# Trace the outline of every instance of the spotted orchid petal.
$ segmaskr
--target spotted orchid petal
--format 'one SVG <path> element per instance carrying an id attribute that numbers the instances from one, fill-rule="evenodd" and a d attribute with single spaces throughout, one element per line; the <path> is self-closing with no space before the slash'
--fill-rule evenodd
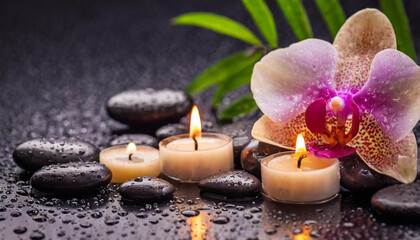
<path id="1" fill-rule="evenodd" d="M 349 143 L 349 146 L 356 148 L 356 151 L 360 158 L 372 169 L 378 172 L 392 177 L 404 183 L 409 183 L 415 180 L 417 173 L 417 144 L 415 136 L 412 132 L 396 143 L 384 132 L 374 116 L 366 112 L 363 112 L 360 117 L 360 127 L 359 132 L 355 138 Z"/>
<path id="2" fill-rule="evenodd" d="M 334 84 L 334 76 L 337 65 L 337 55 L 336 51 L 330 43 L 322 40 L 312 39 L 308 39 L 291 45 L 287 48 L 279 49 L 271 52 L 264 57 L 254 67 L 251 83 L 251 88 L 256 102 L 263 113 L 272 120 L 278 122 L 286 122 L 291 120 L 299 114 L 304 112 L 310 103 L 316 99 L 321 98 L 329 98 L 335 95 Z"/>
<path id="3" fill-rule="evenodd" d="M 364 109 L 370 112 L 378 122 L 384 132 L 395 142 L 399 141 L 409 134 L 420 118 L 420 67 L 409 57 L 401 52 L 392 49 L 388 49 L 377 54 L 372 63 L 371 71 L 369 79 L 365 85 L 353 98 L 356 103 Z"/>
<path id="4" fill-rule="evenodd" d="M 255 122 L 251 133 L 254 138 L 260 141 L 287 149 L 294 150 L 295 148 L 297 136 L 301 133 L 306 143 L 314 142 L 315 143 L 322 142 L 323 138 L 321 132 L 315 133 L 310 130 L 309 129 L 306 123 L 305 112 L 304 112 L 294 117 L 293 119 L 285 123 L 276 122 L 264 115 L 260 119 Z M 358 130 L 359 125 L 359 121 L 353 121 L 353 116 L 359 118 L 358 108 L 348 119 L 346 123 L 346 132 L 350 133 Z M 335 130 L 337 123 L 337 118 L 331 114 L 331 111 L 328 111 L 325 117 L 326 121 L 326 126 L 332 126 L 327 129 L 331 132 Z M 356 122 L 355 126 L 351 125 Z M 341 152 L 336 155 L 339 156 Z"/>
<path id="5" fill-rule="evenodd" d="M 312 133 L 307 127 L 305 121 L 305 113 L 301 113 L 296 116 L 290 121 L 286 123 L 279 123 L 273 121 L 265 115 L 255 122 L 251 133 L 254 138 L 262 142 L 288 149 L 294 150 L 295 148 L 297 137 L 300 133 L 304 138 L 306 142 L 311 142 L 317 140 L 321 140 L 321 135 Z"/>
<path id="6" fill-rule="evenodd" d="M 391 48 L 396 49 L 396 39 L 392 25 L 386 16 L 376 9 L 366 9 L 358 12 L 352 16 L 346 21 L 337 34 L 333 44 L 338 53 L 338 70 L 335 76 L 336 84 L 336 88 L 338 92 L 348 92 L 353 94 L 362 88 L 368 79 L 371 63 L 377 53 L 385 49 Z"/>

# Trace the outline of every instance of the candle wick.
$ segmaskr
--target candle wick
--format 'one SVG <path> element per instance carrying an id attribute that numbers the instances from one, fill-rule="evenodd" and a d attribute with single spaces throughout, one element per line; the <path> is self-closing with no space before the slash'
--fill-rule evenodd
<path id="1" fill-rule="evenodd" d="M 192 138 L 194 142 L 194 150 L 197 151 L 198 149 L 198 143 L 195 137 L 192 137 Z"/>
<path id="2" fill-rule="evenodd" d="M 129 160 L 132 160 L 132 154 L 133 156 L 132 152 L 130 155 L 129 153 Z"/>
<path id="3" fill-rule="evenodd" d="M 301 165 L 303 158 L 306 158 L 308 156 L 306 154 L 302 154 L 299 158 L 297 164 L 297 168 L 300 169 L 301 169 Z"/>

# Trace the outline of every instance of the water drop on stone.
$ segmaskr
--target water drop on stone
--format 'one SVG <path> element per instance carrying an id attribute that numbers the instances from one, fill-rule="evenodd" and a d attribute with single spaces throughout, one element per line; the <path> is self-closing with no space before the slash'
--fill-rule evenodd
<path id="1" fill-rule="evenodd" d="M 102 217 L 102 213 L 100 212 L 93 212 L 91 215 L 91 217 L 97 219 Z"/>
<path id="2" fill-rule="evenodd" d="M 187 217 L 192 217 L 197 216 L 201 213 L 199 211 L 195 210 L 185 210 L 180 213 Z"/>
<path id="3" fill-rule="evenodd" d="M 120 222 L 116 219 L 106 219 L 105 222 L 105 224 L 111 226 L 119 223 Z"/>
<path id="4" fill-rule="evenodd" d="M 20 212 L 11 212 L 11 216 L 14 217 L 18 217 L 22 215 L 22 213 Z"/>
<path id="5" fill-rule="evenodd" d="M 227 224 L 229 222 L 229 218 L 224 216 L 220 216 L 218 217 L 217 217 L 213 219 L 213 223 L 218 224 Z"/>
<path id="6" fill-rule="evenodd" d="M 26 232 L 28 230 L 26 229 L 28 228 L 24 227 L 18 226 L 20 227 L 17 227 L 12 231 L 17 234 L 22 234 Z"/>
<path id="7" fill-rule="evenodd" d="M 321 237 L 321 233 L 317 230 L 314 230 L 310 232 L 310 237 L 315 238 L 320 238 Z"/>
<path id="8" fill-rule="evenodd" d="M 142 212 L 140 213 L 135 214 L 136 217 L 139 218 L 147 218 L 148 215 L 145 213 Z"/>
<path id="9" fill-rule="evenodd" d="M 40 240 L 45 238 L 45 237 L 44 233 L 43 233 L 38 230 L 34 230 L 36 231 L 32 232 L 30 236 L 29 236 L 31 240 Z"/>
<path id="10" fill-rule="evenodd" d="M 269 235 L 273 235 L 273 234 L 277 233 L 277 230 L 274 228 L 267 228 L 265 231 L 265 233 Z"/>

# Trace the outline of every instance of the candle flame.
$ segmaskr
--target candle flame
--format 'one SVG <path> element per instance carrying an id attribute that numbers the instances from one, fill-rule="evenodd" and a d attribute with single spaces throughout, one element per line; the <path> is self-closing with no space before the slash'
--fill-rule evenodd
<path id="1" fill-rule="evenodd" d="M 298 161 L 297 166 L 298 171 L 302 171 L 301 166 L 301 164 L 303 157 L 306 157 L 306 148 L 304 139 L 302 135 L 303 134 L 299 134 L 297 138 L 296 144 L 296 148 L 295 157 L 297 160 Z"/>
<path id="2" fill-rule="evenodd" d="M 134 154 L 136 151 L 136 147 L 135 143 L 131 142 L 127 145 L 126 151 L 129 155 L 132 154 Z"/>
<path id="3" fill-rule="evenodd" d="M 304 139 L 302 135 L 303 134 L 299 134 L 297 138 L 296 145 L 296 153 L 300 153 L 300 155 L 307 152 Z"/>
<path id="4" fill-rule="evenodd" d="M 201 131 L 202 133 L 201 126 L 201 121 L 199 113 L 197 106 L 194 105 L 191 112 L 190 127 L 190 137 L 192 138 L 197 137 L 201 137 Z"/>

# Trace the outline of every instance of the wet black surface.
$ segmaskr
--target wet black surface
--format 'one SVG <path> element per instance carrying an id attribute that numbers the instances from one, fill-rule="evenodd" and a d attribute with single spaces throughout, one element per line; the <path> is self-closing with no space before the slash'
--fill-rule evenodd
<path id="1" fill-rule="evenodd" d="M 97 195 L 86 198 L 48 198 L 30 194 L 29 174 L 23 172 L 12 160 L 12 151 L 20 142 L 40 137 L 78 137 L 93 143 L 103 150 L 116 135 L 141 131 L 154 134 L 151 129 L 133 130 L 112 120 L 106 114 L 104 106 L 107 99 L 120 91 L 150 87 L 183 89 L 198 74 L 213 61 L 248 46 L 239 41 L 194 27 L 174 27 L 169 25 L 169 19 L 182 13 L 193 11 L 210 11 L 226 15 L 240 21 L 256 32 L 255 27 L 239 1 L 199 0 L 148 0 L 139 1 L 0 1 L 0 8 L 0 239 L 24 239 L 42 237 L 49 239 L 134 239 L 247 239 L 293 238 L 302 239 L 322 237 L 341 239 L 357 238 L 368 239 L 401 239 L 420 238 L 420 226 L 416 224 L 388 223 L 374 216 L 369 206 L 370 196 L 343 192 L 340 198 L 325 205 L 313 206 L 294 206 L 277 204 L 261 198 L 240 202 L 224 202 L 200 197 L 198 188 L 194 185 L 173 183 L 177 190 L 173 199 L 156 204 L 152 203 L 135 205 L 121 201 L 114 184 Z M 275 15 L 281 48 L 296 41 L 274 2 L 268 1 Z M 420 49 L 420 33 L 419 16 L 420 5 L 417 0 L 405 1 L 417 49 Z M 305 1 L 316 37 L 332 41 L 312 1 Z M 214 121 L 209 107 L 212 93 L 211 89 L 195 97 L 205 121 Z M 377 1 L 360 1 L 344 1 L 346 15 L 350 15 L 362 7 L 378 7 Z M 198 210 L 200 215 L 188 214 L 183 210 Z M 227 96 L 225 103 L 236 97 L 238 93 Z M 256 120 L 257 114 L 248 116 L 245 120 Z M 240 94 L 247 91 L 246 87 L 239 90 Z"/>

